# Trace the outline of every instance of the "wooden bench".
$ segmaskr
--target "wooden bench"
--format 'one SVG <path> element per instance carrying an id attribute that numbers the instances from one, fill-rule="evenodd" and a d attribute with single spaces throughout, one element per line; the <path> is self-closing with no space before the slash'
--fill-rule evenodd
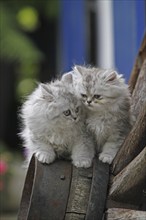
<path id="1" fill-rule="evenodd" d="M 92 168 L 86 169 L 73 167 L 70 161 L 58 160 L 49 165 L 42 164 L 33 157 L 30 163 L 25 182 L 18 216 L 18 220 L 96 220 L 133 219 L 142 220 L 146 219 L 146 137 L 146 35 L 145 35 L 134 66 L 129 83 L 130 88 L 132 95 L 132 110 L 137 118 L 135 124 L 126 139 L 114 160 L 112 165 L 104 164 L 95 157 Z"/>

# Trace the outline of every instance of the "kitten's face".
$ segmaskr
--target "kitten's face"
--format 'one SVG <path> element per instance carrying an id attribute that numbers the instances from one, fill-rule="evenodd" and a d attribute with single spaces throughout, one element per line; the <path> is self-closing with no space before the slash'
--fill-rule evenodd
<path id="1" fill-rule="evenodd" d="M 51 91 L 48 91 L 47 87 L 42 88 L 44 89 L 45 88 L 45 94 L 44 101 L 47 102 L 47 117 L 55 122 L 55 121 L 59 123 L 69 124 L 76 123 L 80 120 L 81 116 L 81 102 L 69 92 L 64 90 L 66 89 L 65 88 L 58 86 L 51 88 Z M 44 94 L 44 91 L 43 92 Z"/>
<path id="2" fill-rule="evenodd" d="M 75 69 L 74 72 L 74 84 L 77 95 L 82 101 L 86 107 L 93 111 L 99 109 L 101 110 L 109 105 L 113 104 L 118 97 L 120 97 L 122 91 L 120 87 L 119 88 L 119 83 L 117 79 L 117 75 L 114 71 L 108 72 L 110 71 L 93 68 L 77 67 L 80 69 Z"/>
<path id="3" fill-rule="evenodd" d="M 85 106 L 91 110 L 95 110 L 101 108 L 107 103 L 109 102 L 109 97 L 107 97 L 104 90 L 98 84 L 98 88 L 97 86 L 96 88 L 93 82 L 86 82 L 88 83 L 82 82 L 82 84 L 78 84 L 79 88 L 78 96 Z"/>
<path id="4" fill-rule="evenodd" d="M 69 124 L 72 123 L 76 123 L 80 120 L 81 110 L 81 103 L 74 97 L 70 94 L 66 94 L 66 97 L 64 97 L 60 96 L 59 99 L 56 100 L 56 104 L 54 104 L 54 111 L 56 111 L 58 119 L 65 123 Z"/>

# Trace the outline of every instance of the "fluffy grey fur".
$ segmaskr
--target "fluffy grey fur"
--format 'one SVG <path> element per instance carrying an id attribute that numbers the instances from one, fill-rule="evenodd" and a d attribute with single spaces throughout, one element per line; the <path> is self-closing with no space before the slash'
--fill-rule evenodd
<path id="1" fill-rule="evenodd" d="M 23 104 L 21 114 L 23 125 L 21 136 L 24 141 L 24 147 L 27 148 L 28 154 L 27 159 L 28 163 L 33 153 L 41 163 L 52 163 L 56 157 L 66 157 L 70 156 L 74 165 L 77 167 L 90 167 L 94 156 L 94 147 L 93 143 L 86 130 L 84 122 L 85 122 L 85 114 L 82 107 L 82 103 L 70 92 L 66 84 L 57 80 L 49 84 L 40 84 L 32 94 L 28 97 L 27 101 Z"/>
<path id="2" fill-rule="evenodd" d="M 88 68 L 81 66 L 75 66 L 72 72 L 64 75 L 62 80 L 65 81 L 71 82 L 70 78 L 72 78 L 75 91 L 76 95 L 84 104 L 87 110 L 87 117 L 86 121 L 87 127 L 94 135 L 96 139 L 97 146 L 97 150 L 99 154 L 99 158 L 102 162 L 111 164 L 111 163 L 117 152 L 131 128 L 131 123 L 130 100 L 130 94 L 127 86 L 124 81 L 123 77 L 113 70 L 106 69 L 92 68 Z"/>

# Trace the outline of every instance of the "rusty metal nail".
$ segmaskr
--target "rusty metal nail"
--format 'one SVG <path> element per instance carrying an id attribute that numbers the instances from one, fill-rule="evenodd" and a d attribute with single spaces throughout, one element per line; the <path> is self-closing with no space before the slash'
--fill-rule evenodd
<path id="1" fill-rule="evenodd" d="M 63 175 L 61 175 L 60 178 L 61 180 L 65 180 L 65 176 Z"/>

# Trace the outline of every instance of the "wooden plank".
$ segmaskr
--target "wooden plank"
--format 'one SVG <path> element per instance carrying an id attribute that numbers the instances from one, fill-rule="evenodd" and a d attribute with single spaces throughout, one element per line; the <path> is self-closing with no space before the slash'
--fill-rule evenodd
<path id="1" fill-rule="evenodd" d="M 113 182 L 110 189 L 109 194 L 109 198 L 115 201 L 123 202 L 132 204 L 136 204 L 141 202 L 141 199 L 145 189 L 146 189 L 146 146 L 139 155 L 125 168 L 116 176 L 113 178 Z"/>
<path id="2" fill-rule="evenodd" d="M 144 38 L 141 45 L 139 52 L 134 65 L 129 81 L 129 86 L 131 93 L 132 93 L 135 87 L 139 74 L 140 70 L 144 60 L 146 57 L 146 35 L 145 33 Z"/>
<path id="3" fill-rule="evenodd" d="M 121 208 L 128 209 L 139 210 L 139 204 L 133 204 L 125 203 L 124 201 L 124 203 L 117 201 L 119 202 L 112 200 L 108 197 L 106 201 L 106 209 L 115 208 Z M 141 208 L 140 210 L 142 210 Z"/>
<path id="4" fill-rule="evenodd" d="M 31 195 L 33 184 L 34 175 L 35 171 L 35 160 L 34 156 L 33 156 L 30 162 L 30 163 L 27 173 L 24 186 L 23 190 L 22 195 L 21 201 L 18 213 L 18 220 L 26 220 L 26 217 L 28 213 L 30 202 Z"/>
<path id="5" fill-rule="evenodd" d="M 137 118 L 140 112 L 142 107 L 146 102 L 146 57 L 141 67 L 140 74 L 139 72 L 139 77 L 138 77 L 136 85 L 132 95 L 132 102 L 131 104 L 132 108 L 132 112 L 135 116 Z"/>
<path id="6" fill-rule="evenodd" d="M 146 104 L 143 103 L 143 108 L 133 128 L 127 137 L 121 148 L 117 154 L 113 162 L 111 169 L 113 175 L 116 175 L 133 160 L 141 151 L 145 146 L 146 144 Z"/>
<path id="7" fill-rule="evenodd" d="M 131 210 L 125 209 L 111 208 L 113 209 L 108 209 L 106 216 L 106 218 L 104 219 L 109 220 L 127 220 L 125 219 L 130 220 L 146 220 L 146 212 L 142 211 Z"/>
<path id="8" fill-rule="evenodd" d="M 146 58 L 143 64 L 142 69 L 141 69 L 136 86 L 133 92 L 132 99 L 132 111 L 135 115 L 137 118 L 136 123 L 120 149 L 115 158 L 112 165 L 112 171 L 113 175 L 117 175 L 134 157 L 138 155 L 138 154 L 143 148 L 146 144 L 146 134 L 145 136 L 146 130 L 146 81 Z"/>
<path id="9" fill-rule="evenodd" d="M 79 168 L 73 167 L 72 177 L 72 181 L 71 183 L 69 199 L 66 213 L 76 213 L 85 215 L 88 203 L 90 191 L 92 178 L 92 167 L 87 169 L 83 168 Z M 68 217 L 67 219 L 69 219 L 69 214 Z"/>
<path id="10" fill-rule="evenodd" d="M 43 220 L 47 219 L 56 220 L 63 220 L 64 218 L 67 204 L 70 186 L 71 176 L 71 168 L 72 166 L 70 162 L 66 161 L 59 161 L 59 160 L 49 165 L 45 164 L 41 164 L 38 160 L 36 163 L 36 170 L 34 179 L 33 190 L 31 197 L 30 207 L 28 215 L 26 219 L 29 220 L 37 220 L 35 219 Z"/>
<path id="11" fill-rule="evenodd" d="M 85 220 L 85 215 L 84 214 L 72 213 L 67 213 L 65 217 L 65 220 Z"/>
<path id="12" fill-rule="evenodd" d="M 109 176 L 109 165 L 105 163 L 103 163 L 96 158 L 94 161 L 93 168 L 93 177 L 91 189 L 90 195 L 87 212 L 86 217 L 85 219 L 88 220 L 102 220 L 103 214 L 105 207 L 107 191 Z"/>

